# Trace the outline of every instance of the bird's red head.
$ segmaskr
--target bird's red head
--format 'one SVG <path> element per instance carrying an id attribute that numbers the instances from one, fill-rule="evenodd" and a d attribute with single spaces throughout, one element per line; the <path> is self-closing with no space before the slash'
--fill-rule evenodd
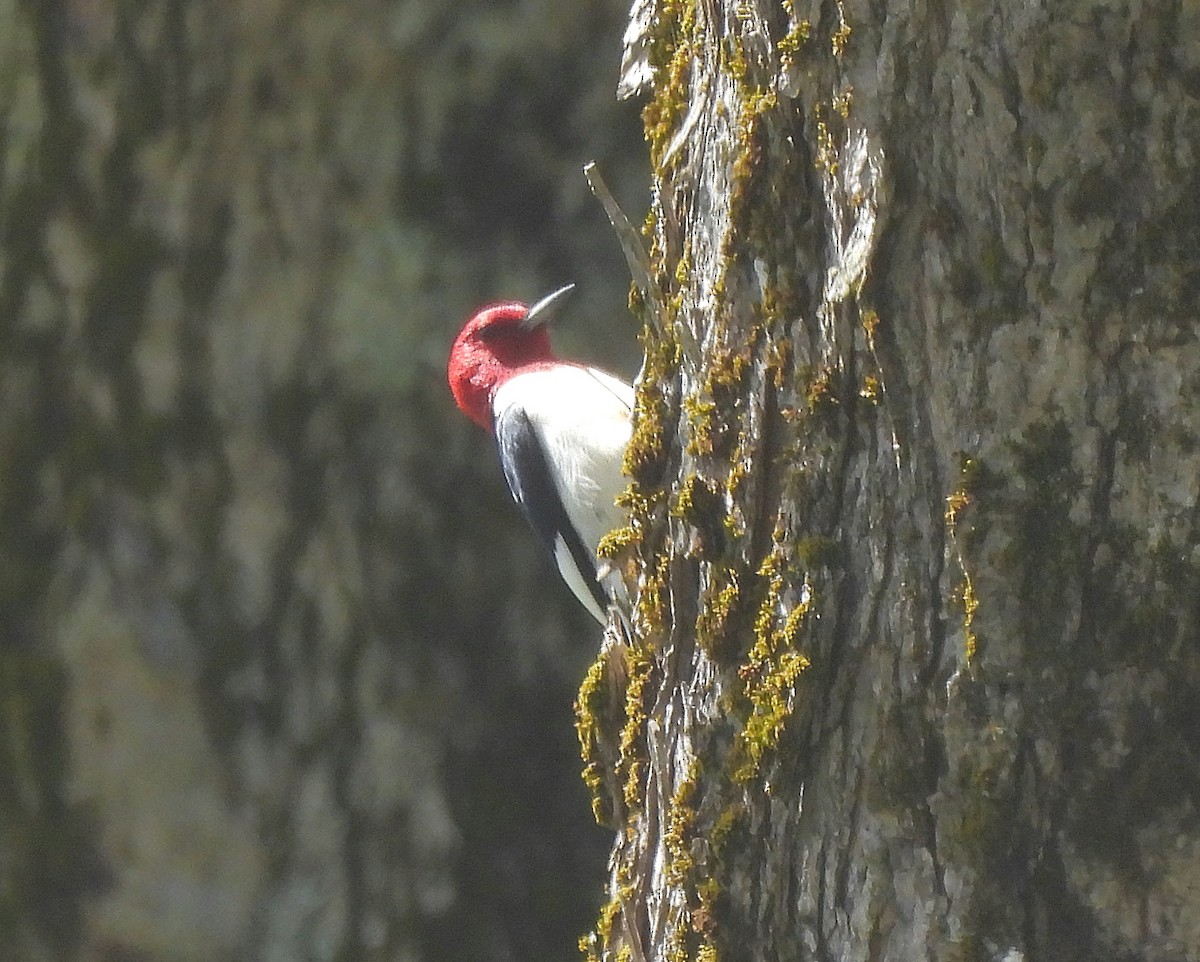
<path id="1" fill-rule="evenodd" d="M 574 287 L 570 284 L 530 307 L 518 302 L 505 302 L 489 305 L 472 316 L 457 336 L 451 349 L 448 365 L 448 381 L 458 407 L 473 420 L 487 430 L 492 430 L 492 400 L 498 387 L 524 367 L 555 361 L 546 325 L 561 298 Z"/>

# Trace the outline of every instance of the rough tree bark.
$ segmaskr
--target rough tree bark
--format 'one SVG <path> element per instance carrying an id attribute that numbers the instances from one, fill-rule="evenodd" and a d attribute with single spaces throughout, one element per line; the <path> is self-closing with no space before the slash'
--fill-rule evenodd
<path id="1" fill-rule="evenodd" d="M 602 960 L 1175 960 L 1200 958 L 1200 401 L 1198 316 L 1200 225 L 1200 14 L 1194 4 L 1065 3 L 665 0 L 634 3 L 624 78 L 647 81 L 646 127 L 655 173 L 647 236 L 662 312 L 645 297 L 647 363 L 629 458 L 631 524 L 605 545 L 639 580 L 629 642 L 615 629 L 580 693 L 579 727 L 598 817 L 617 828 L 607 903 L 584 950 Z"/>

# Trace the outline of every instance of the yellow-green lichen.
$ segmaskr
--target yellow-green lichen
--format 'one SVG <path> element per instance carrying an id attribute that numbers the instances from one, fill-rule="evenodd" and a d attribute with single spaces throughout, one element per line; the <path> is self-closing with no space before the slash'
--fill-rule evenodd
<path id="1" fill-rule="evenodd" d="M 641 339 L 645 357 L 645 366 L 636 388 L 634 401 L 633 432 L 623 458 L 623 472 L 635 480 L 657 481 L 665 454 L 666 444 L 666 422 L 669 412 L 663 386 L 674 380 L 677 375 L 680 359 L 678 344 L 669 338 L 652 332 L 647 328 L 643 333 Z"/>
<path id="2" fill-rule="evenodd" d="M 807 43 L 811 36 L 811 22 L 805 19 L 799 19 L 796 14 L 794 0 L 783 0 L 783 6 L 789 18 L 791 24 L 787 34 L 777 42 L 776 47 L 785 69 L 790 68 L 794 63 L 801 48 Z"/>
<path id="3" fill-rule="evenodd" d="M 741 212 L 752 212 L 756 205 L 749 203 L 752 179 L 761 161 L 764 147 L 763 116 L 778 105 L 777 93 L 770 89 L 747 91 L 743 100 L 736 131 L 737 150 L 731 172 L 730 197 L 730 212 L 734 227 L 726 240 L 727 244 L 749 240 L 754 248 L 759 246 L 755 238 L 747 236 L 739 227 Z"/>
<path id="4" fill-rule="evenodd" d="M 719 860 L 723 857 L 732 840 L 736 838 L 739 832 L 745 831 L 748 821 L 748 812 L 744 804 L 740 800 L 732 802 L 723 809 L 715 820 L 709 833 L 709 844 L 714 857 Z"/>
<path id="5" fill-rule="evenodd" d="M 754 642 L 739 672 L 743 685 L 743 695 L 748 705 L 748 713 L 742 729 L 738 734 L 733 751 L 733 780 L 743 784 L 756 776 L 765 758 L 777 745 L 790 715 L 797 681 L 809 665 L 809 660 L 796 646 L 811 603 L 812 589 L 805 583 L 798 600 L 782 615 L 787 563 L 782 530 L 777 528 L 773 549 L 761 564 L 758 574 L 766 586 L 754 625 Z"/>
<path id="6" fill-rule="evenodd" d="M 713 566 L 710 572 L 708 585 L 701 599 L 699 613 L 696 624 L 696 642 L 714 661 L 723 662 L 734 658 L 738 655 L 739 633 L 732 628 L 732 622 L 741 600 L 741 587 L 737 569 L 732 565 L 722 564 Z"/>
<path id="7" fill-rule="evenodd" d="M 745 46 L 740 36 L 733 35 L 727 37 L 721 47 L 721 65 L 728 74 L 737 80 L 744 81 L 749 71 L 749 64 L 746 57 Z"/>
<path id="8" fill-rule="evenodd" d="M 693 455 L 727 457 L 738 432 L 739 419 L 742 412 L 746 381 L 751 369 L 751 359 L 761 338 L 761 328 L 757 327 L 750 332 L 745 345 L 736 350 L 727 347 L 715 348 L 708 356 L 704 381 L 696 393 L 684 399 L 683 408 L 688 417 L 689 437 L 686 450 Z"/>
<path id="9" fill-rule="evenodd" d="M 625 722 L 620 732 L 618 772 L 621 776 L 623 800 L 628 810 L 633 811 L 639 808 L 647 761 L 645 743 L 645 726 L 648 719 L 647 702 L 652 695 L 652 683 L 655 673 L 654 660 L 650 652 L 639 646 L 628 650 L 626 659 L 628 674 L 626 691 Z"/>
<path id="10" fill-rule="evenodd" d="M 670 514 L 695 525 L 710 525 L 716 516 L 723 514 L 723 504 L 719 493 L 713 484 L 695 473 L 687 477 L 679 487 L 672 502 Z"/>
<path id="11" fill-rule="evenodd" d="M 752 668 L 742 669 L 752 709 L 738 738 L 737 766 L 732 777 L 738 783 L 747 782 L 758 775 L 765 757 L 777 746 L 792 709 L 792 698 L 797 680 L 810 665 L 807 657 L 796 651 L 780 651 L 772 654 L 771 658 L 752 663 Z"/>
<path id="12" fill-rule="evenodd" d="M 690 849 L 691 839 L 695 837 L 697 811 L 698 785 L 701 769 L 698 759 L 693 758 L 685 775 L 680 781 L 670 801 L 664 838 L 664 843 L 668 856 L 666 875 L 668 884 L 681 888 L 688 883 L 694 864 Z"/>
<path id="13" fill-rule="evenodd" d="M 841 406 L 836 387 L 837 374 L 832 368 L 826 367 L 821 369 L 809 380 L 805 394 L 808 413 L 815 416 L 830 416 Z"/>
<path id="14" fill-rule="evenodd" d="M 714 440 L 715 431 L 720 425 L 718 418 L 719 409 L 715 401 L 708 397 L 692 395 L 683 400 L 683 408 L 689 419 L 690 433 L 686 447 L 687 452 L 695 457 L 716 454 L 717 446 Z"/>
<path id="15" fill-rule="evenodd" d="M 731 506 L 724 519 L 725 531 L 730 541 L 737 541 L 743 538 L 746 532 L 746 525 L 740 505 L 741 492 L 753 474 L 753 463 L 747 451 L 748 441 L 745 433 L 739 436 L 738 445 L 730 460 L 730 466 L 726 484 Z"/>
<path id="16" fill-rule="evenodd" d="M 951 600 L 961 606 L 963 613 L 964 653 L 968 664 L 974 657 L 979 643 L 973 628 L 973 624 L 978 602 L 970 575 L 960 556 L 959 561 L 962 580 L 952 589 Z M 951 537 L 953 537 L 959 513 L 969 504 L 970 498 L 965 492 L 957 491 L 948 497 L 945 518 Z"/>
<path id="17" fill-rule="evenodd" d="M 792 361 L 792 349 L 790 341 L 787 337 L 781 335 L 770 339 L 769 344 L 766 366 L 768 380 L 777 391 L 782 391 L 787 383 Z"/>
<path id="18" fill-rule="evenodd" d="M 993 480 L 980 459 L 963 456 L 961 460 L 958 485 L 947 497 L 944 519 L 949 538 L 959 548 L 957 555 L 962 578 L 953 591 L 951 600 L 960 606 L 963 614 L 964 654 L 968 664 L 975 658 L 979 645 L 979 640 L 974 627 L 974 623 L 979 602 L 969 570 L 963 556 L 962 546 L 965 539 L 961 522 L 967 508 L 972 504 L 979 493 L 991 485 Z"/>
<path id="19" fill-rule="evenodd" d="M 675 268 L 675 279 L 681 288 L 685 287 L 690 280 L 693 268 L 693 262 L 691 248 L 691 238 L 685 239 L 683 249 L 677 262 Z"/>
<path id="20" fill-rule="evenodd" d="M 847 120 L 850 115 L 853 98 L 853 87 L 847 87 L 839 94 L 834 97 L 831 105 L 835 113 L 843 120 Z"/>
<path id="21" fill-rule="evenodd" d="M 635 528 L 631 524 L 614 530 L 601 537 L 597 547 L 597 557 L 610 560 L 620 557 L 627 549 L 640 542 L 640 538 Z M 626 493 L 620 497 L 624 506 L 633 503 L 635 499 L 628 496 L 629 488 Z"/>
<path id="22" fill-rule="evenodd" d="M 631 876 L 631 868 L 627 860 L 622 860 L 616 865 L 612 897 L 601 906 L 594 931 L 581 937 L 578 943 L 579 949 L 587 962 L 600 962 L 605 956 L 605 950 L 612 944 L 619 919 L 624 911 L 626 905 L 633 901 L 634 891 Z M 618 959 L 629 950 L 624 945 L 617 955 Z"/>
<path id="23" fill-rule="evenodd" d="M 851 29 L 846 20 L 843 0 L 837 0 L 836 6 L 838 18 L 838 25 L 831 36 L 831 47 L 833 55 L 839 59 L 843 56 L 851 35 Z"/>
<path id="24" fill-rule="evenodd" d="M 695 892 L 697 905 L 692 910 L 693 927 L 697 932 L 711 938 L 716 932 L 716 915 L 721 892 L 720 883 L 714 878 L 710 877 L 699 881 L 696 886 Z"/>
<path id="25" fill-rule="evenodd" d="M 822 105 L 818 104 L 815 109 L 815 131 L 816 147 L 814 155 L 814 165 L 817 170 L 826 174 L 831 177 L 836 177 L 839 170 L 839 152 L 835 142 L 832 130 L 824 114 L 824 109 Z"/>
<path id="26" fill-rule="evenodd" d="M 601 745 L 607 741 L 615 741 L 623 719 L 623 707 L 611 681 L 613 669 L 610 663 L 613 650 L 606 648 L 588 670 L 580 687 L 575 706 L 575 725 L 584 765 L 582 776 L 591 798 L 593 814 L 599 825 L 615 825 L 624 814 L 614 810 L 612 797 L 605 778 L 615 778 L 615 773 L 608 771 L 609 765 L 604 759 Z"/>
<path id="27" fill-rule="evenodd" d="M 863 330 L 866 336 L 868 348 L 873 351 L 875 339 L 881 320 L 877 312 L 871 308 L 866 308 L 861 312 L 860 321 Z"/>
<path id="28" fill-rule="evenodd" d="M 873 404 L 879 403 L 881 392 L 881 385 L 879 379 L 873 374 L 865 374 L 863 378 L 859 391 L 859 397 Z"/>
<path id="29" fill-rule="evenodd" d="M 694 51 L 699 48 L 694 3 L 687 0 L 668 0 L 658 4 L 658 12 L 650 36 L 650 59 L 655 71 L 654 94 L 643 110 L 642 118 L 652 165 L 661 174 L 661 166 L 669 145 L 688 106 L 689 77 L 694 66 Z"/>
<path id="30" fill-rule="evenodd" d="M 753 464 L 747 451 L 748 439 L 744 431 L 739 437 L 737 447 L 730 458 L 729 471 L 726 481 L 726 486 L 730 499 L 736 503 L 747 482 L 751 477 L 753 469 Z"/>
<path id="31" fill-rule="evenodd" d="M 634 609 L 634 622 L 641 638 L 653 638 L 664 624 L 669 605 L 668 572 L 671 560 L 664 549 L 650 558 L 640 572 L 639 579 L 640 587 Z"/>
<path id="32" fill-rule="evenodd" d="M 692 962 L 694 954 L 691 950 L 689 935 L 682 923 L 675 923 L 668 938 L 665 958 L 667 962 Z"/>
<path id="33" fill-rule="evenodd" d="M 728 516 L 726 511 L 724 495 L 715 482 L 711 482 L 696 474 L 688 475 L 678 489 L 670 509 L 670 514 L 692 526 L 695 535 L 687 552 L 703 559 L 714 559 L 723 552 L 726 542 Z"/>
<path id="34" fill-rule="evenodd" d="M 974 658 L 978 648 L 978 637 L 974 629 L 974 621 L 979 602 L 969 573 L 964 567 L 963 572 L 962 594 L 961 598 L 964 615 L 963 623 L 964 631 L 964 655 L 969 664 Z"/>

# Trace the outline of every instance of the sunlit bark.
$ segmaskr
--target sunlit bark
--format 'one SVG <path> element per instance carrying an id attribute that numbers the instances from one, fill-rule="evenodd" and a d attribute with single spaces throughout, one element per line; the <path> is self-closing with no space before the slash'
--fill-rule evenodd
<path id="1" fill-rule="evenodd" d="M 1190 5 L 956 3 L 702 2 L 635 3 L 626 67 L 635 87 L 640 56 L 650 68 L 645 118 L 656 179 L 648 236 L 664 311 L 648 310 L 647 369 L 630 463 L 632 528 L 612 540 L 614 558 L 632 557 L 641 590 L 627 652 L 616 639 L 583 691 L 581 727 L 602 812 L 617 829 L 609 897 L 588 951 L 607 960 L 1195 959 L 1200 956 L 1200 836 L 1196 826 L 1200 685 L 1200 317 L 1200 217 L 1197 11 Z"/>

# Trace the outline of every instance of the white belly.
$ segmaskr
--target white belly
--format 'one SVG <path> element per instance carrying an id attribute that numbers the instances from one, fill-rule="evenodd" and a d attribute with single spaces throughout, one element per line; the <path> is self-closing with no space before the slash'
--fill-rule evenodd
<path id="1" fill-rule="evenodd" d="M 560 365 L 521 373 L 502 384 L 492 402 L 497 413 L 519 402 L 537 433 L 568 517 L 593 555 L 602 536 L 624 523 L 624 513 L 613 503 L 627 484 L 620 467 L 631 433 L 632 387 L 601 371 L 574 365 Z"/>

